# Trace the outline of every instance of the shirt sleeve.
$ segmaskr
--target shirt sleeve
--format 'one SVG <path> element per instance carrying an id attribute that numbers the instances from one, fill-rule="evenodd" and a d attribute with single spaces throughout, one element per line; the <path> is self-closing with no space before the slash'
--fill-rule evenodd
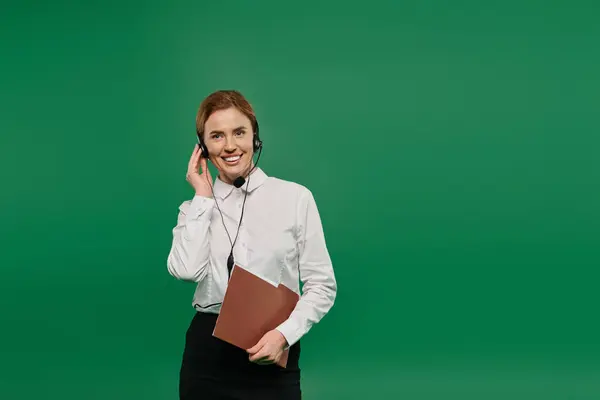
<path id="1" fill-rule="evenodd" d="M 190 201 L 185 202 L 180 206 L 176 225 L 172 231 L 173 236 L 172 245 L 167 260 L 168 271 L 175 278 L 186 281 L 200 282 L 206 275 L 210 257 L 209 234 L 209 229 L 214 199 L 197 195 Z"/>
<path id="2" fill-rule="evenodd" d="M 320 216 L 312 193 L 306 189 L 300 199 L 298 211 L 298 232 L 299 266 L 300 278 L 303 284 L 303 294 L 289 318 L 277 327 L 286 339 L 289 346 L 293 345 L 327 314 L 334 303 L 337 291 L 337 285 L 330 256 L 327 248 Z"/>

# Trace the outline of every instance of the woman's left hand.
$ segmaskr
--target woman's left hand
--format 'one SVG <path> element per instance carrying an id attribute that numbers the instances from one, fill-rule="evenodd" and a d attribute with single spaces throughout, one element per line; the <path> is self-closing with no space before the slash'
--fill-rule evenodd
<path id="1" fill-rule="evenodd" d="M 252 362 L 263 365 L 277 363 L 281 357 L 287 344 L 285 337 L 277 330 L 275 329 L 266 333 L 259 341 L 256 345 L 246 351 L 250 354 L 249 359 Z"/>

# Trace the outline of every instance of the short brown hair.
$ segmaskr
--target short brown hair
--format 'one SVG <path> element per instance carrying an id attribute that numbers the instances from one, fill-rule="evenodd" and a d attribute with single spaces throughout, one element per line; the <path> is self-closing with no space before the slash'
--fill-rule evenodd
<path id="1" fill-rule="evenodd" d="M 234 107 L 249 118 L 254 133 L 257 133 L 257 120 L 253 108 L 246 98 L 238 91 L 234 90 L 219 90 L 212 93 L 205 98 L 200 105 L 196 118 L 196 128 L 198 136 L 203 139 L 205 121 L 216 111 Z"/>

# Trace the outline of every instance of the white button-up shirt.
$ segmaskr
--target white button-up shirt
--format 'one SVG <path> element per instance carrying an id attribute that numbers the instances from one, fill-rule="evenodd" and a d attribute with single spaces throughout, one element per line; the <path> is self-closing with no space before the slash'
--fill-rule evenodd
<path id="1" fill-rule="evenodd" d="M 307 188 L 299 184 L 268 176 L 257 167 L 240 189 L 228 184 L 217 178 L 214 184 L 214 199 L 197 195 L 181 204 L 176 225 L 173 230 L 173 242 L 167 261 L 168 271 L 174 278 L 198 283 L 193 298 L 193 307 L 200 312 L 218 313 L 227 288 L 228 278 L 227 260 L 238 228 L 246 191 L 248 192 L 244 207 L 243 218 L 233 252 L 236 265 L 251 272 L 276 286 L 281 283 L 301 295 L 300 299 L 290 317 L 277 327 L 291 346 L 310 330 L 313 324 L 318 323 L 333 305 L 336 296 L 337 286 L 331 261 L 326 245 L 321 221 L 313 195 Z M 223 226 L 223 221 L 227 228 L 231 242 Z M 300 280 L 303 284 L 300 292 Z"/>

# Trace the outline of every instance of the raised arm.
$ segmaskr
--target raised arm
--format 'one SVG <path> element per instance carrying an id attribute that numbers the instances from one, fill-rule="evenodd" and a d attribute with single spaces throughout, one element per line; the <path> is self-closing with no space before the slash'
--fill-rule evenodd
<path id="1" fill-rule="evenodd" d="M 214 199 L 196 195 L 193 200 L 185 202 L 180 206 L 177 224 L 173 230 L 173 236 L 172 245 L 168 256 L 167 263 L 169 273 L 174 277 L 181 280 L 197 282 L 203 279 L 205 275 L 209 264 L 210 252 L 210 233 L 209 229 Z"/>
<path id="2" fill-rule="evenodd" d="M 197 282 L 203 279 L 206 274 L 210 257 L 210 233 L 209 229 L 214 201 L 212 197 L 212 187 L 213 181 L 207 166 L 206 158 L 202 157 L 200 148 L 196 145 L 189 161 L 186 179 L 194 189 L 196 194 L 192 200 L 184 202 L 179 208 L 177 223 L 173 230 L 173 236 L 172 245 L 167 260 L 168 272 L 176 278 L 183 280 Z M 200 166 L 203 172 L 198 172 Z"/>

